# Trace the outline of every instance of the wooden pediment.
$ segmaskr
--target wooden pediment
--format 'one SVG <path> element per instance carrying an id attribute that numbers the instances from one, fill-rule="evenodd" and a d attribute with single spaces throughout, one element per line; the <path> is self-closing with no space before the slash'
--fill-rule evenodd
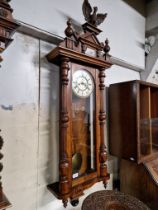
<path id="1" fill-rule="evenodd" d="M 87 45 L 87 48 L 88 46 L 93 48 L 94 49 L 102 49 L 101 43 L 100 43 L 98 39 L 94 33 L 86 32 L 88 33 L 86 33 L 82 36 L 79 37 L 80 42 L 83 44 Z"/>
<path id="2" fill-rule="evenodd" d="M 84 62 L 84 60 L 88 61 L 90 63 L 94 61 L 95 59 L 98 66 L 106 67 L 112 64 L 110 63 L 109 59 L 110 55 L 109 54 L 110 49 L 109 44 L 109 42 L 106 38 L 105 43 L 100 42 L 97 37 L 98 34 L 102 31 L 96 27 L 88 23 L 86 23 L 82 25 L 83 31 L 79 34 L 74 31 L 71 24 L 71 23 L 70 19 L 67 23 L 67 27 L 65 31 L 66 37 L 63 42 L 61 42 L 58 48 L 51 51 L 47 56 L 48 60 L 51 62 L 55 60 L 56 63 L 58 63 L 58 58 L 61 56 L 66 56 L 74 60 L 80 60 L 80 62 Z"/>

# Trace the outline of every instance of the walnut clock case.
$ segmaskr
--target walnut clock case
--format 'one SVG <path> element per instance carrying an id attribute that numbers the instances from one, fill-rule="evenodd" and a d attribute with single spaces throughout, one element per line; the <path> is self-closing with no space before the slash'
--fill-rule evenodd
<path id="1" fill-rule="evenodd" d="M 59 66 L 60 76 L 60 109 L 59 158 L 59 182 L 48 185 L 48 189 L 59 199 L 62 199 L 65 208 L 67 204 L 69 198 L 72 205 L 77 205 L 79 196 L 83 195 L 83 191 L 99 181 L 103 181 L 105 187 L 109 176 L 107 171 L 106 158 L 107 160 L 106 149 L 104 142 L 104 129 L 106 117 L 104 107 L 105 100 L 104 97 L 104 91 L 105 87 L 104 83 L 105 75 L 105 69 L 109 68 L 111 65 L 107 54 L 110 49 L 108 45 L 108 40 L 105 41 L 105 45 L 100 43 L 97 38 L 97 35 L 102 31 L 87 22 L 82 26 L 84 32 L 80 35 L 76 35 L 72 28 L 70 19 L 65 30 L 66 37 L 64 41 L 57 47 L 50 52 L 47 56 L 48 61 L 56 64 Z"/>

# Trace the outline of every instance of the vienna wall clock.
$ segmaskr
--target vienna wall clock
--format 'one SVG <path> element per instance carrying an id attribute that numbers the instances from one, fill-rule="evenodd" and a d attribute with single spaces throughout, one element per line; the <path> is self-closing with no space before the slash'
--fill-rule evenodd
<path id="1" fill-rule="evenodd" d="M 48 185 L 48 188 L 57 198 L 62 199 L 65 208 L 69 199 L 73 205 L 77 205 L 79 196 L 83 195 L 83 191 L 99 181 L 103 181 L 105 187 L 109 176 L 107 171 L 106 158 L 107 160 L 106 149 L 104 142 L 105 120 L 106 119 L 104 103 L 105 103 L 105 86 L 104 82 L 105 76 L 105 69 L 109 68 L 111 65 L 108 54 L 110 48 L 106 39 L 105 44 L 99 42 L 97 35 L 102 31 L 96 27 L 106 16 L 106 14 L 102 14 L 100 19 L 96 14 L 91 14 L 90 5 L 87 0 L 83 2 L 83 12 L 87 21 L 86 23 L 82 25 L 83 30 L 80 34 L 76 34 L 72 27 L 70 19 L 67 23 L 67 27 L 65 31 L 66 37 L 64 41 L 47 55 L 47 58 L 50 62 L 58 65 L 60 73 L 60 108 L 59 157 L 59 182 Z"/>

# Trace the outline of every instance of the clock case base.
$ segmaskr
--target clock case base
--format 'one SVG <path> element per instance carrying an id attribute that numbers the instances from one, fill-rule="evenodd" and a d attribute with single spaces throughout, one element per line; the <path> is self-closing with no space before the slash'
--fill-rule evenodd
<path id="1" fill-rule="evenodd" d="M 95 184 L 96 183 L 102 181 L 105 183 L 109 180 L 110 176 L 110 174 L 107 174 L 107 176 L 103 178 L 93 178 L 88 180 L 82 184 L 80 184 L 74 187 L 72 187 L 71 191 L 72 192 L 64 195 L 62 195 L 59 191 L 59 182 L 56 182 L 51 184 L 47 186 L 48 190 L 56 197 L 61 200 L 67 200 L 67 198 L 70 198 L 71 201 L 76 200 L 78 200 L 79 197 L 83 195 L 84 195 L 84 190 L 89 188 Z M 106 184 L 103 186 L 105 186 L 106 189 Z M 77 189 L 79 190 L 76 190 Z"/>

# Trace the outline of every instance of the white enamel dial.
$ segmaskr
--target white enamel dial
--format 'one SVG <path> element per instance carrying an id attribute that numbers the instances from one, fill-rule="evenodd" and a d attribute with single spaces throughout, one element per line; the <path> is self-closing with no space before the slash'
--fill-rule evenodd
<path id="1" fill-rule="evenodd" d="M 72 87 L 73 91 L 77 96 L 86 98 L 86 97 L 90 96 L 91 92 L 92 93 L 94 86 L 93 80 L 92 77 L 87 71 L 83 70 L 77 70 L 73 75 L 72 83 Z"/>

